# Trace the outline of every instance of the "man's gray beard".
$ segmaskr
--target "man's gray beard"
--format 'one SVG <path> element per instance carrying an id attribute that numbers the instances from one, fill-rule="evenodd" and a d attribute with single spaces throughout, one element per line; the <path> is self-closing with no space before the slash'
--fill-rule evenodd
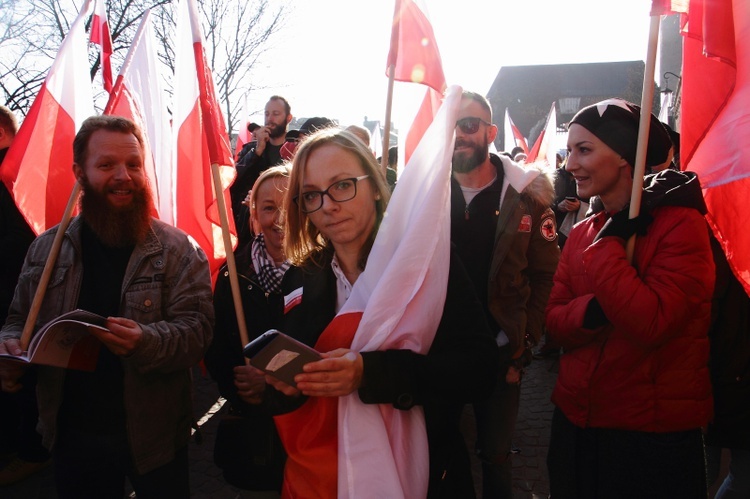
<path id="1" fill-rule="evenodd" d="M 454 153 L 452 160 L 452 171 L 456 173 L 467 173 L 475 169 L 484 162 L 487 157 L 487 151 L 486 147 L 483 149 L 479 147 L 474 147 L 472 153 L 468 155 Z"/>
<path id="2" fill-rule="evenodd" d="M 152 197 L 148 187 L 134 189 L 133 201 L 129 207 L 117 208 L 110 205 L 105 196 L 99 193 L 90 184 L 84 177 L 81 181 L 83 191 L 80 200 L 81 216 L 105 246 L 119 248 L 133 246 L 145 240 L 151 225 L 151 215 Z"/>

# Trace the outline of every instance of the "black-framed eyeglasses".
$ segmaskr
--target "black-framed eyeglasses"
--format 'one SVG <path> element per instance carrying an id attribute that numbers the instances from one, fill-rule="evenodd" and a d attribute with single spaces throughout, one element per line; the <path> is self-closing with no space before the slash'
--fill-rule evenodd
<path id="1" fill-rule="evenodd" d="M 303 192 L 299 195 L 294 197 L 293 200 L 300 208 L 302 212 L 308 214 L 319 210 L 323 205 L 323 196 L 328 195 L 330 199 L 336 202 L 344 202 L 353 199 L 357 193 L 357 185 L 358 181 L 368 178 L 370 175 L 363 175 L 358 177 L 345 178 L 337 181 L 323 191 L 309 191 Z"/>
<path id="2" fill-rule="evenodd" d="M 479 129 L 480 122 L 488 126 L 492 124 L 478 117 L 466 117 L 461 119 L 456 122 L 456 126 L 464 133 L 470 135 L 476 133 Z"/>

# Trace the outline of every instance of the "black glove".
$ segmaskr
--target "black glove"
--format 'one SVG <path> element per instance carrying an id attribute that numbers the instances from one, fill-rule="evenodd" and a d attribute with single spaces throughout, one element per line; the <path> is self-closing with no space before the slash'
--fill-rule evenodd
<path id="1" fill-rule="evenodd" d="M 611 236 L 619 237 L 627 241 L 634 233 L 642 236 L 646 234 L 647 228 L 654 219 L 648 212 L 642 213 L 635 218 L 629 219 L 629 214 L 627 209 L 623 209 L 608 220 L 596 236 L 594 242 L 599 240 L 604 237 Z"/>
<path id="2" fill-rule="evenodd" d="M 609 321 L 595 296 L 588 304 L 585 313 L 582 326 L 587 329 L 595 329 L 609 323 Z"/>

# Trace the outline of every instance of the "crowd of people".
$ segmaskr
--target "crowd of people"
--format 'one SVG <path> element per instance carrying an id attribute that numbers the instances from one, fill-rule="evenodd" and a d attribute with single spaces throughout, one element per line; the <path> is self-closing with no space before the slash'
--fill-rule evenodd
<path id="1" fill-rule="evenodd" d="M 488 100 L 477 92 L 463 91 L 456 119 L 450 182 L 450 261 L 445 300 L 433 340 L 422 353 L 406 347 L 364 352 L 351 349 L 355 328 L 330 327 L 364 270 L 396 184 L 394 168 L 387 176 L 369 147 L 369 130 L 358 125 L 343 127 L 328 118 L 312 118 L 291 134 L 291 105 L 277 94 L 266 103 L 264 126 L 253 125 L 253 139 L 239 152 L 231 202 L 240 241 L 234 256 L 241 297 L 233 299 L 231 267 L 222 267 L 213 287 L 205 254 L 186 233 L 152 218 L 141 131 L 127 119 L 105 116 L 86 119 L 75 138 L 73 171 L 82 188 L 79 213 L 59 236 L 57 226 L 35 238 L 4 186 L 0 183 L 2 257 L 0 353 L 22 354 L 21 335 L 54 240 L 62 242 L 34 329 L 65 312 L 81 308 L 106 317 L 107 330 L 90 329 L 102 345 L 94 372 L 0 361 L 2 444 L 18 453 L 14 464 L 0 471 L 0 486 L 25 478 L 52 462 L 58 498 L 123 498 L 127 478 L 138 498 L 190 497 L 187 447 L 192 423 L 190 369 L 203 360 L 226 404 L 214 458 L 228 484 L 251 490 L 275 490 L 283 497 L 337 497 L 342 483 L 335 461 L 337 444 L 336 400 L 354 394 L 362 404 L 423 411 L 429 464 L 426 497 L 476 498 L 469 451 L 480 460 L 483 498 L 513 498 L 513 437 L 526 368 L 535 356 L 559 355 L 559 372 L 552 396 L 555 407 L 547 460 L 551 498 L 704 498 L 717 475 L 721 449 L 731 449 L 731 468 L 716 498 L 750 497 L 750 346 L 747 321 L 750 301 L 729 267 L 703 216 L 707 213 L 698 177 L 674 166 L 675 136 L 651 114 L 644 181 L 636 216 L 630 214 L 640 107 L 621 99 L 609 99 L 581 109 L 569 123 L 567 149 L 552 172 L 525 162 L 521 154 L 491 152 L 498 132 Z M 243 345 L 271 329 L 280 330 L 323 354 L 288 384 L 251 366 L 243 354 Z M 11 112 L 0 106 L 0 161 L 18 129 Z M 476 421 L 476 447 L 469 450 L 458 423 L 468 405 Z"/>

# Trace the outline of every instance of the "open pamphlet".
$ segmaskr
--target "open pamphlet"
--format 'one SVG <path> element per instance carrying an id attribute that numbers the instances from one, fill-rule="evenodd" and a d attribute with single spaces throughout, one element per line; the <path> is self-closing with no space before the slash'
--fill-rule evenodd
<path id="1" fill-rule="evenodd" d="M 0 354 L 0 360 L 10 359 L 28 363 L 45 365 L 93 372 L 96 368 L 101 342 L 88 331 L 91 326 L 107 332 L 105 317 L 80 309 L 76 309 L 59 316 L 42 327 L 32 338 L 29 344 L 28 350 L 19 356 L 7 354 Z"/>
<path id="2" fill-rule="evenodd" d="M 245 346 L 244 355 L 249 358 L 251 365 L 288 384 L 295 387 L 294 376 L 303 372 L 302 368 L 305 364 L 322 359 L 320 353 L 314 349 L 277 330 L 273 329 L 266 332 Z"/>

